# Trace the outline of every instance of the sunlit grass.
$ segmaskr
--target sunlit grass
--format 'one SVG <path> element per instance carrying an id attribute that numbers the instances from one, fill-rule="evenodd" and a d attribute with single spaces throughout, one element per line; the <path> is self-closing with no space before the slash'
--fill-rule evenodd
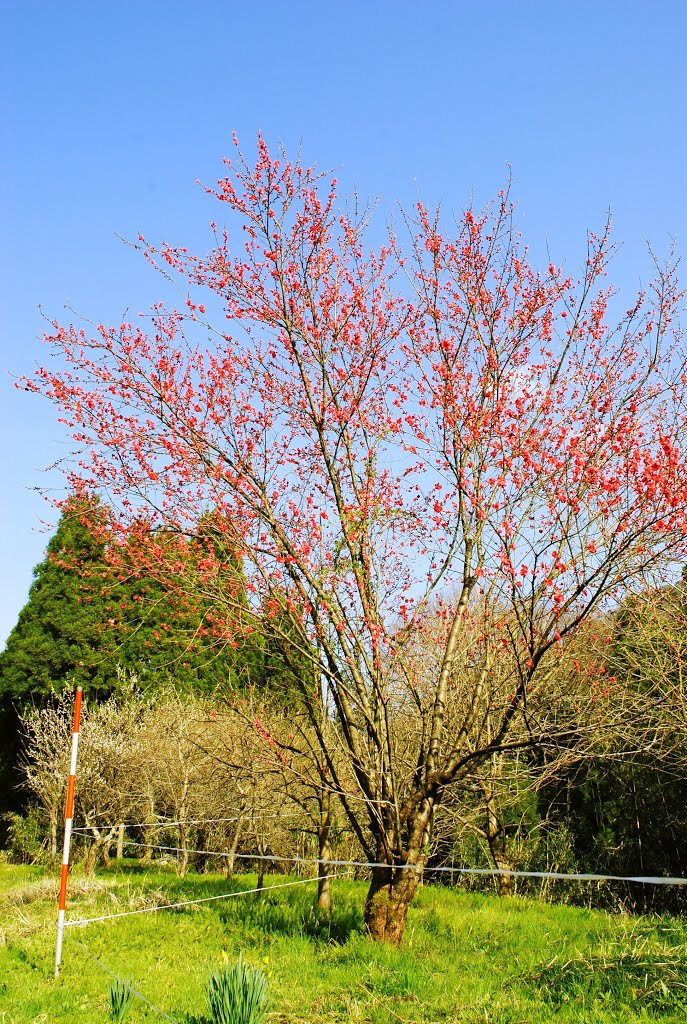
<path id="1" fill-rule="evenodd" d="M 167 911 L 151 912 L 66 930 L 61 978 L 52 979 L 55 932 L 55 877 L 34 869 L 0 866 L 0 1020 L 4 1024 L 94 1024 L 108 1020 L 108 990 L 112 978 L 86 954 L 94 956 L 181 1024 L 204 1009 L 204 991 L 210 971 L 239 957 L 267 972 L 271 991 L 272 1021 L 392 1024 L 404 1021 L 420 1024 L 542 1024 L 553 1021 L 605 1024 L 655 1020 L 677 1024 L 687 1019 L 687 927 L 675 919 L 615 917 L 598 911 L 426 887 L 421 889 L 410 912 L 404 945 L 396 950 L 369 942 L 361 927 L 365 883 L 335 881 L 335 909 L 330 918 L 313 909 L 315 883 Z M 87 917 L 253 888 L 255 875 L 244 875 L 229 882 L 220 875 L 176 877 L 171 870 L 138 871 L 128 868 L 100 874 L 93 882 L 74 877 L 68 919 Z M 163 1019 L 136 999 L 128 1019 L 132 1024 Z M 267 876 L 273 886 L 289 879 Z"/>

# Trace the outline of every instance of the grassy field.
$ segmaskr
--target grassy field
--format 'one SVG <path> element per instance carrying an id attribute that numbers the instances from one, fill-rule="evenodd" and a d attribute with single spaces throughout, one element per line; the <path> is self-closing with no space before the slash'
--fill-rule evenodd
<path id="1" fill-rule="evenodd" d="M 242 953 L 246 962 L 263 967 L 270 979 L 272 1022 L 464 1024 L 542 1024 L 549 1021 L 614 1023 L 644 1021 L 684 1024 L 687 1017 L 687 925 L 669 918 L 627 918 L 583 909 L 424 887 L 411 910 L 404 944 L 398 951 L 371 943 L 360 930 L 364 883 L 335 881 L 336 908 L 330 919 L 313 912 L 313 885 L 303 885 L 155 913 L 147 913 L 66 930 L 61 978 L 53 979 L 57 876 L 37 868 L 0 866 L 0 1024 L 95 1024 L 109 1020 L 107 993 L 111 978 L 97 962 L 131 981 L 140 993 L 180 1024 L 205 1010 L 203 991 L 210 970 Z M 253 888 L 256 876 L 245 875 L 228 882 L 220 875 L 178 877 L 165 869 L 143 872 L 132 865 L 87 879 L 74 875 L 67 919 L 94 916 Z M 138 1000 L 126 1020 L 132 1024 L 165 1019 Z M 270 886 L 289 880 L 280 876 L 268 876 Z"/>

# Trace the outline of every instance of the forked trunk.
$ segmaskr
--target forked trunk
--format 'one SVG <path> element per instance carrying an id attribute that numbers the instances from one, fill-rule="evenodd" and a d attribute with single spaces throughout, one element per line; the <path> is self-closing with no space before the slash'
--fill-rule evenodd
<path id="1" fill-rule="evenodd" d="M 84 862 L 84 873 L 88 875 L 92 874 L 100 858 L 102 857 L 106 867 L 110 867 L 111 863 L 109 855 L 110 848 L 113 842 L 115 835 L 115 828 L 110 829 L 108 833 L 104 834 L 96 827 L 92 825 L 87 821 L 93 837 L 93 840 L 87 852 Z"/>
<path id="2" fill-rule="evenodd" d="M 410 868 L 396 868 L 389 866 L 374 868 L 372 880 L 366 899 L 364 918 L 367 931 L 374 940 L 397 946 L 401 941 L 404 933 L 408 910 L 422 878 L 423 868 L 422 863 Z"/>

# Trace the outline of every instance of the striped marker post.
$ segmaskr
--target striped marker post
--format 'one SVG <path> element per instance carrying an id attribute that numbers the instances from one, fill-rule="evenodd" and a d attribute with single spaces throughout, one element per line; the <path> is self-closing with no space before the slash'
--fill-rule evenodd
<path id="1" fill-rule="evenodd" d="M 58 978 L 61 959 L 66 901 L 67 882 L 69 869 L 69 860 L 74 804 L 75 781 L 83 688 L 77 686 L 75 696 L 70 771 L 66 801 L 64 841 L 58 907 L 57 935 L 54 976 Z"/>

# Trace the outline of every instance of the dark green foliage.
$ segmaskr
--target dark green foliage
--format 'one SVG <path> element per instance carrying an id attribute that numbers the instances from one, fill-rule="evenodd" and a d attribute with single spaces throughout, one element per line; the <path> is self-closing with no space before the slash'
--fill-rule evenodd
<path id="1" fill-rule="evenodd" d="M 195 592 L 171 591 L 137 564 L 134 542 L 128 559 L 128 548 L 110 549 L 106 509 L 97 502 L 73 498 L 66 504 L 43 561 L 36 567 L 29 597 L 0 657 L 0 813 L 21 811 L 23 805 L 16 768 L 20 745 L 19 712 L 28 705 L 43 706 L 52 694 L 83 685 L 87 701 L 100 701 L 118 689 L 121 679 L 134 674 L 140 689 L 157 690 L 167 687 L 198 692 L 231 691 L 263 679 L 263 640 L 256 630 L 231 643 L 215 622 L 218 612 Z M 227 556 L 223 570 L 227 588 L 239 593 L 240 605 L 243 580 L 240 562 Z M 182 548 L 192 567 L 207 542 L 201 534 Z M 8 839 L 0 817 L 0 845 Z M 156 538 L 164 547 L 165 538 Z M 117 559 L 109 557 L 114 549 Z"/>
<path id="2" fill-rule="evenodd" d="M 129 566 L 124 548 L 115 562 L 107 557 L 108 537 L 103 508 L 74 499 L 66 505 L 44 559 L 34 570 L 35 579 L 27 601 L 0 657 L 0 704 L 5 710 L 28 701 L 41 703 L 51 692 L 82 685 L 89 699 L 107 697 L 118 685 L 117 667 L 134 672 L 142 688 L 157 688 L 171 683 L 178 689 L 211 691 L 218 687 L 232 690 L 262 675 L 262 638 L 249 636 L 232 645 L 215 625 L 216 611 L 195 594 L 171 590 L 139 567 L 133 557 Z M 235 559 L 226 563 L 227 586 L 235 591 L 242 586 L 241 567 Z M 202 536 L 187 544 L 186 553 L 191 563 L 203 547 Z"/>
<path id="3" fill-rule="evenodd" d="M 4 813 L 3 820 L 6 832 L 5 848 L 10 858 L 14 863 L 25 864 L 37 863 L 44 859 L 46 851 L 46 839 L 47 825 L 45 812 L 37 804 L 29 804 L 23 815 L 12 811 Z"/>
<path id="4" fill-rule="evenodd" d="M 579 860 L 586 870 L 622 875 L 647 875 L 684 876 L 687 841 L 687 702 L 684 679 L 687 666 L 687 586 L 684 579 L 681 583 L 631 597 L 616 614 L 606 667 L 608 676 L 628 684 L 637 702 L 637 754 L 604 758 L 580 767 L 572 783 L 569 799 L 570 819 Z M 687 893 L 682 889 L 628 883 L 621 897 L 627 907 L 637 910 L 685 910 Z"/>
<path id="5" fill-rule="evenodd" d="M 295 703 L 314 712 L 317 719 L 321 704 L 320 673 L 317 667 L 316 654 L 302 625 L 290 610 L 285 594 L 280 601 L 273 597 L 269 606 L 263 610 L 261 629 L 263 652 L 263 686 L 275 702 L 292 707 Z"/>
<path id="6" fill-rule="evenodd" d="M 34 569 L 34 580 L 27 601 L 0 657 L 0 700 L 5 709 L 13 702 L 21 703 L 28 699 L 39 701 L 55 689 L 79 685 L 98 695 L 110 692 L 116 680 L 116 667 L 103 653 L 103 625 L 107 620 L 105 596 L 94 584 L 94 578 L 103 570 L 104 544 L 95 531 L 84 525 L 80 517 L 85 507 L 74 500 L 64 509 L 56 532 L 49 542 L 45 559 Z"/>
<path id="7" fill-rule="evenodd" d="M 569 825 L 573 835 L 579 870 L 614 875 L 659 875 L 679 877 L 684 875 L 687 844 L 687 780 L 662 771 L 652 756 L 643 755 L 630 760 L 593 762 L 581 769 L 570 795 Z M 645 912 L 649 910 L 685 911 L 687 895 L 683 888 L 644 885 L 637 883 L 613 883 L 597 893 L 597 900 L 619 901 L 628 909 Z"/>
<path id="8" fill-rule="evenodd" d="M 80 514 L 85 509 L 82 503 L 73 501 L 68 504 L 48 545 L 45 559 L 34 569 L 34 580 L 27 601 L 0 657 L 0 811 L 16 811 L 22 807 L 15 768 L 20 746 L 20 730 L 17 710 L 29 703 L 43 704 L 53 690 L 81 685 L 97 696 L 109 693 L 116 681 L 116 666 L 102 654 L 102 624 L 106 614 L 103 596 L 87 581 L 87 577 L 98 572 L 103 560 L 104 546 L 94 530 L 83 526 Z"/>

